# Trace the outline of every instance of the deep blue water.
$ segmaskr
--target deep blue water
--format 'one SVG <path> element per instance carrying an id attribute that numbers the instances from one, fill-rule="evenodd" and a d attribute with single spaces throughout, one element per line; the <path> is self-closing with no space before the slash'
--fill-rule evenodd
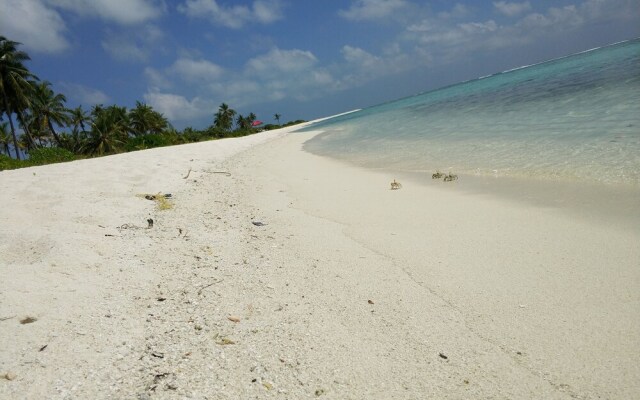
<path id="1" fill-rule="evenodd" d="M 313 153 L 338 158 L 364 167 L 411 171 L 451 171 L 463 174 L 534 178 L 545 180 L 615 183 L 640 185 L 640 38 L 542 63 L 496 74 L 376 106 L 314 124 L 304 130 L 321 130 L 325 131 L 306 143 L 305 149 Z"/>

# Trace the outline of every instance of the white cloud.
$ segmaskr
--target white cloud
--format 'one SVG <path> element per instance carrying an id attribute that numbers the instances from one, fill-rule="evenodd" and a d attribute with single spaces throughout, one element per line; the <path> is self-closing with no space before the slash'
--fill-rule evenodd
<path id="1" fill-rule="evenodd" d="M 178 5 L 177 10 L 190 17 L 203 18 L 209 18 L 214 24 L 236 29 L 243 27 L 245 24 L 255 22 L 266 24 L 272 23 L 283 18 L 282 13 L 282 4 L 280 0 L 255 0 L 251 7 L 243 5 L 237 5 L 229 6 L 221 5 L 215 0 L 188 0 L 183 4 Z"/>
<path id="2" fill-rule="evenodd" d="M 437 20 L 425 20 L 420 23 L 408 27 L 407 31 L 415 34 L 415 39 L 421 44 L 434 44 L 447 47 L 458 46 L 470 42 L 476 42 L 482 35 L 497 31 L 499 28 L 495 21 L 491 20 L 483 22 L 474 22 L 460 23 L 453 25 L 443 24 Z"/>
<path id="3" fill-rule="evenodd" d="M 159 17 L 164 11 L 165 6 L 162 0 L 45 0 L 50 4 L 55 6 L 75 13 L 82 16 L 91 16 L 98 17 L 105 20 L 123 24 L 134 24 L 150 20 Z"/>
<path id="4" fill-rule="evenodd" d="M 528 1 L 520 3 L 512 3 L 504 1 L 492 2 L 497 11 L 507 16 L 512 17 L 523 13 L 531 10 L 531 6 Z"/>
<path id="5" fill-rule="evenodd" d="M 260 76 L 269 76 L 293 73 L 307 71 L 319 62 L 312 52 L 295 49 L 293 50 L 282 50 L 275 48 L 266 54 L 250 59 L 247 63 L 247 69 L 250 74 L 254 74 Z"/>
<path id="6" fill-rule="evenodd" d="M 478 21 L 452 22 L 449 18 L 449 13 L 425 18 L 421 21 L 408 26 L 402 38 L 404 43 L 414 44 L 416 57 L 426 63 L 431 62 L 444 63 L 467 56 L 474 51 L 487 51 L 523 45 L 550 38 L 584 28 L 591 24 L 627 18 L 635 11 L 634 0 L 587 0 L 578 4 L 559 7 L 552 7 L 543 12 L 529 13 L 510 23 L 499 25 L 494 20 Z M 500 12 L 514 16 L 521 13 L 526 13 L 531 7 L 528 2 L 512 3 L 498 1 L 493 4 Z"/>
<path id="7" fill-rule="evenodd" d="M 282 13 L 282 6 L 279 1 L 269 0 L 258 0 L 253 3 L 253 16 L 260 22 L 265 24 L 272 23 L 283 18 Z"/>
<path id="8" fill-rule="evenodd" d="M 73 100 L 81 104 L 86 105 L 106 104 L 106 103 L 110 102 L 110 98 L 102 91 L 79 84 L 66 82 L 63 82 L 58 85 L 63 93 L 65 93 L 69 100 Z"/>
<path id="9" fill-rule="evenodd" d="M 26 49 L 46 53 L 58 53 L 68 48 L 69 44 L 64 35 L 66 28 L 64 21 L 58 13 L 37 0 L 0 0 L 0 20 L 1 34 L 12 40 L 23 43 Z"/>
<path id="10" fill-rule="evenodd" d="M 344 45 L 341 51 L 347 63 L 358 66 L 358 67 L 371 68 L 377 66 L 380 62 L 379 58 L 371 54 L 360 48 Z"/>
<path id="11" fill-rule="evenodd" d="M 347 19 L 356 21 L 367 20 L 373 20 L 385 18 L 389 18 L 392 13 L 405 7 L 408 3 L 404 0 L 354 0 L 352 3 L 350 8 L 346 10 L 341 10 L 338 12 L 340 16 Z"/>
<path id="12" fill-rule="evenodd" d="M 181 95 L 167 93 L 163 93 L 155 91 L 150 91 L 143 95 L 145 102 L 152 106 L 157 111 L 161 113 L 170 120 L 175 121 L 180 121 L 201 118 L 207 115 L 213 115 L 213 104 L 205 101 L 199 97 L 194 97 L 191 101 Z"/>
<path id="13" fill-rule="evenodd" d="M 459 29 L 467 34 L 472 35 L 496 31 L 498 28 L 497 24 L 492 20 L 490 20 L 483 23 L 478 22 L 462 23 L 457 25 Z"/>
<path id="14" fill-rule="evenodd" d="M 223 68 L 211 62 L 204 60 L 197 60 L 186 58 L 179 58 L 167 71 L 174 76 L 184 81 L 201 84 L 206 84 L 221 77 L 224 72 Z"/>
<path id="15" fill-rule="evenodd" d="M 282 49 L 274 48 L 267 52 L 248 60 L 243 69 L 226 69 L 210 61 L 188 55 L 178 58 L 170 65 L 162 70 L 147 68 L 144 73 L 149 81 L 149 89 L 145 99 L 149 104 L 156 106 L 170 118 L 185 118 L 184 115 L 200 117 L 211 113 L 215 104 L 224 101 L 236 107 L 244 107 L 251 104 L 288 98 L 302 100 L 320 95 L 334 88 L 336 84 L 331 73 L 326 68 L 318 67 L 319 61 L 312 52 L 296 49 Z M 201 99 L 211 99 L 211 104 L 207 101 Z"/>
<path id="16" fill-rule="evenodd" d="M 163 72 L 151 67 L 146 67 L 144 70 L 144 74 L 149 82 L 151 87 L 155 88 L 157 91 L 157 88 L 167 89 L 172 87 L 172 83 L 166 76 Z"/>

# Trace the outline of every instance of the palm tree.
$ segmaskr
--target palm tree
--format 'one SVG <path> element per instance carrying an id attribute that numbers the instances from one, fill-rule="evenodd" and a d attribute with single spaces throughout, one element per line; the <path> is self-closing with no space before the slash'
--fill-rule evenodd
<path id="1" fill-rule="evenodd" d="M 247 117 L 246 119 L 243 115 L 239 114 L 236 120 L 236 124 L 239 130 L 240 129 L 247 129 L 250 127 L 250 123 Z"/>
<path id="2" fill-rule="evenodd" d="M 253 127 L 253 123 L 257 120 L 257 116 L 252 112 L 247 116 L 248 127 Z"/>
<path id="3" fill-rule="evenodd" d="M 70 110 L 70 123 L 74 126 L 73 130 L 77 132 L 80 126 L 82 133 L 86 132 L 85 123 L 90 122 L 91 120 L 86 111 L 82 109 L 82 105 Z"/>
<path id="4" fill-rule="evenodd" d="M 130 129 L 129 119 L 126 108 L 114 105 L 106 108 L 101 107 L 94 107 L 95 117 L 91 127 L 91 132 L 83 151 L 93 155 L 100 155 L 117 152 L 123 143 L 127 140 Z"/>
<path id="5" fill-rule="evenodd" d="M 219 107 L 218 111 L 215 115 L 214 123 L 215 127 L 219 128 L 225 131 L 231 130 L 233 123 L 233 119 L 236 114 L 236 110 L 230 109 L 228 105 L 223 102 Z"/>
<path id="6" fill-rule="evenodd" d="M 136 103 L 136 107 L 129 112 L 129 116 L 131 123 L 132 132 L 136 136 L 150 134 L 161 134 L 168 126 L 168 121 L 162 114 L 156 111 L 150 106 L 138 101 Z"/>
<path id="7" fill-rule="evenodd" d="M 16 48 L 20 43 L 9 40 L 5 36 L 0 36 L 0 93 L 2 104 L 2 112 L 7 114 L 11 130 L 16 158 L 20 159 L 19 147 L 14 124 L 13 123 L 12 114 L 16 113 L 24 128 L 29 141 L 32 142 L 22 114 L 22 110 L 26 109 L 30 103 L 28 96 L 31 88 L 28 82 L 29 79 L 38 79 L 22 64 L 30 59 L 26 52 L 20 51 Z"/>
<path id="8" fill-rule="evenodd" d="M 280 122 L 281 115 L 277 113 L 275 115 L 274 113 L 274 118 L 275 118 L 279 126 Z"/>
<path id="9" fill-rule="evenodd" d="M 53 136 L 57 146 L 62 147 L 62 143 L 60 137 L 56 132 L 54 128 L 53 123 L 61 126 L 69 124 L 71 121 L 69 110 L 64 105 L 66 98 L 63 94 L 55 94 L 51 88 L 51 82 L 44 81 L 38 84 L 32 83 L 34 89 L 34 93 L 32 107 L 35 117 L 39 120 L 44 131 L 46 127 Z"/>
<path id="10" fill-rule="evenodd" d="M 9 127 L 7 122 L 2 122 L 4 123 L 0 123 L 0 144 L 4 150 L 4 152 L 8 155 L 10 155 L 9 142 L 10 144 L 10 134 Z"/>

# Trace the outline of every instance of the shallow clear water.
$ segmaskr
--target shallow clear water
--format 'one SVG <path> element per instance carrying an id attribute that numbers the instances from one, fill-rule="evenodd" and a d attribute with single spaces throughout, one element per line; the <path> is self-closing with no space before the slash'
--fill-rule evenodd
<path id="1" fill-rule="evenodd" d="M 325 131 L 306 143 L 305 150 L 341 159 L 366 167 L 410 171 L 451 171 L 455 173 L 562 181 L 618 184 L 640 186 L 640 38 L 532 66 L 500 73 L 366 109 L 311 125 L 307 130 L 321 130 Z"/>

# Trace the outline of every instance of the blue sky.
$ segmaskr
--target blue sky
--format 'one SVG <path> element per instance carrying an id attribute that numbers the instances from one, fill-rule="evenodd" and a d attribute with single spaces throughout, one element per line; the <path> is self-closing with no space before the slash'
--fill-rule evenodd
<path id="1" fill-rule="evenodd" d="M 317 118 L 357 108 L 366 107 L 465 80 L 640 36 L 640 0 L 505 1 L 323 0 L 0 0 L 0 35 L 19 42 L 32 59 L 27 66 L 42 79 L 52 82 L 54 90 L 66 94 L 70 108 L 82 104 L 87 109 L 96 104 L 134 106 L 137 100 L 148 103 L 167 117 L 178 129 L 189 125 L 200 129 L 210 124 L 219 104 L 225 102 L 242 114 L 253 112 L 264 122 L 273 122 L 274 113 L 282 114 L 282 121 Z"/>

